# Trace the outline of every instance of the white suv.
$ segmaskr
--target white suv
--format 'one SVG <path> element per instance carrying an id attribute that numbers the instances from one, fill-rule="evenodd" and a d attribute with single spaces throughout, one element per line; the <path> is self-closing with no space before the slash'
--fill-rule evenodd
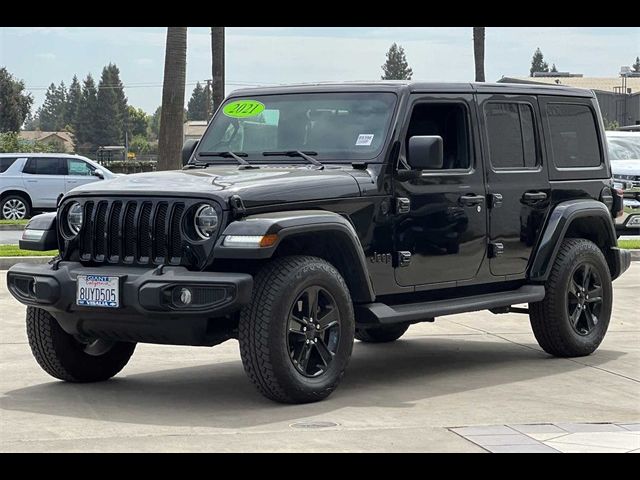
<path id="1" fill-rule="evenodd" d="M 0 158 L 0 219 L 8 219 L 12 220 L 28 218 L 34 210 L 55 209 L 58 201 L 65 193 L 77 186 L 96 181 L 113 178 L 117 175 L 97 163 L 85 157 L 67 154 L 49 154 L 1 153 Z"/>

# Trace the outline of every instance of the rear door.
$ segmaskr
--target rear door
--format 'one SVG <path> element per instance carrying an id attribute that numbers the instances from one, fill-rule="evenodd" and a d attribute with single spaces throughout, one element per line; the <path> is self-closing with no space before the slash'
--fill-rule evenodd
<path id="1" fill-rule="evenodd" d="M 67 174 L 65 178 L 65 193 L 78 186 L 93 182 L 100 179 L 93 174 L 95 168 L 84 160 L 73 158 L 66 158 L 67 166 Z"/>
<path id="2" fill-rule="evenodd" d="M 487 205 L 489 209 L 489 241 L 488 252 L 491 274 L 497 276 L 512 276 L 516 278 L 524 276 L 531 253 L 539 235 L 550 204 L 550 191 L 547 171 L 543 164 L 542 135 L 538 102 L 536 96 L 522 95 L 478 94 L 480 123 L 482 127 L 487 187 Z"/>
<path id="3" fill-rule="evenodd" d="M 26 189 L 31 197 L 33 206 L 37 208 L 55 208 L 59 197 L 65 192 L 65 177 L 67 170 L 66 159 L 51 157 L 31 157 L 27 161 L 23 169 L 23 181 Z"/>

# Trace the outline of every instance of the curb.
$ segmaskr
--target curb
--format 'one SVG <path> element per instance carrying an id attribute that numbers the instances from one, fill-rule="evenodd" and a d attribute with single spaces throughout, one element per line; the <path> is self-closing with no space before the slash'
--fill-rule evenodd
<path id="1" fill-rule="evenodd" d="M 40 264 L 44 264 L 51 260 L 54 257 L 42 256 L 16 256 L 14 257 L 0 257 L 0 270 L 7 270 L 14 265 L 18 263 Z"/>
<path id="2" fill-rule="evenodd" d="M 0 231 L 20 231 L 24 230 L 25 226 L 26 225 L 14 225 L 0 224 Z"/>

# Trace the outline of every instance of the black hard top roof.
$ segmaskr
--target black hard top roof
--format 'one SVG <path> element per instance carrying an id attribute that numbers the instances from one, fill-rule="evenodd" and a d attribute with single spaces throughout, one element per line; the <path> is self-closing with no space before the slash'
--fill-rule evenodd
<path id="1" fill-rule="evenodd" d="M 422 82 L 386 80 L 386 81 L 329 82 L 310 83 L 244 88 L 233 91 L 230 96 L 264 95 L 290 93 L 341 92 L 355 92 L 359 91 L 370 92 L 396 92 L 407 91 L 412 93 L 431 92 L 437 93 L 454 92 L 498 93 L 507 94 L 533 94 L 590 97 L 594 96 L 593 92 L 589 90 L 557 85 L 538 85 L 510 83 L 473 83 Z"/>

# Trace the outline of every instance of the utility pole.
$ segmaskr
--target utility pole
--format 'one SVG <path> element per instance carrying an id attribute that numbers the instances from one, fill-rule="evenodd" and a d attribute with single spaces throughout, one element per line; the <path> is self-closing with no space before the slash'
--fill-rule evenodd
<path id="1" fill-rule="evenodd" d="M 212 84 L 213 106 L 214 112 L 223 101 L 225 96 L 225 27 L 211 27 L 211 39 L 212 61 Z"/>

